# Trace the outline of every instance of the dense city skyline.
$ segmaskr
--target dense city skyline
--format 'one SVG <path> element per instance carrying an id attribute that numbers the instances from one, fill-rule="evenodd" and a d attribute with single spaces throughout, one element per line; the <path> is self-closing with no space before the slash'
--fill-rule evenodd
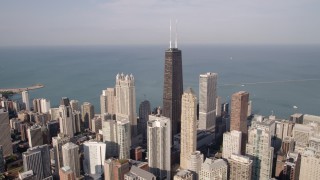
<path id="1" fill-rule="evenodd" d="M 234 1 L 205 0 L 195 1 L 169 0 L 165 1 L 151 0 L 128 1 L 124 0 L 87 1 L 83 0 L 77 1 L 48 1 L 32 0 L 27 2 L 17 1 L 2 1 L 0 8 L 0 21 L 1 25 L 0 32 L 0 46 L 22 46 L 90 45 L 162 44 L 168 40 L 169 19 L 179 19 L 178 26 L 179 37 L 184 44 L 293 44 L 320 44 L 320 38 L 317 34 L 320 28 L 318 21 L 320 2 L 315 0 L 288 0 L 278 1 L 274 0 L 266 1 L 250 0 Z"/>
<path id="2" fill-rule="evenodd" d="M 136 2 L 124 0 L 96 1 L 52 2 L 33 0 L 28 3 L 6 2 L 0 8 L 0 21 L 3 25 L 0 30 L 0 80 L 4 85 L 12 83 L 20 85 L 35 81 L 44 81 L 48 86 L 38 83 L 28 88 L 5 89 L 0 86 L 0 180 L 204 180 L 311 180 L 320 178 L 320 125 L 319 106 L 320 95 L 316 89 L 320 87 L 318 70 L 320 54 L 317 48 L 320 43 L 318 32 L 320 24 L 315 22 L 320 14 L 315 7 L 320 4 L 314 0 L 300 2 L 299 0 L 269 1 L 248 0 L 238 1 L 201 0 L 196 2 L 189 0 L 143 0 Z M 161 63 L 156 53 L 151 51 L 162 52 Z M 277 116 L 276 108 L 287 117 Z M 261 92 L 266 92 L 274 98 L 263 96 Z M 98 102 L 93 102 L 87 97 L 95 97 Z M 34 96 L 34 89 L 43 92 Z M 220 84 L 220 73 L 225 82 Z M 56 96 L 61 100 L 56 105 Z M 155 100 L 162 98 L 162 104 Z M 235 83 L 225 83 L 226 79 Z M 151 93 L 148 98 L 144 92 Z M 87 91 L 81 97 L 81 91 Z M 258 112 L 262 107 L 263 113 Z"/>

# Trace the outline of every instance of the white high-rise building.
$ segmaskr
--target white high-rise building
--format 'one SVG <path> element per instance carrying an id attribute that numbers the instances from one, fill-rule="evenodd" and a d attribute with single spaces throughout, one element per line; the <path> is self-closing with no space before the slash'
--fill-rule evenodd
<path id="1" fill-rule="evenodd" d="M 182 107 L 181 112 L 181 140 L 180 147 L 181 145 L 180 152 L 180 166 L 183 170 L 188 168 L 188 160 L 190 155 L 195 151 L 196 151 L 197 143 L 196 141 L 197 137 L 197 99 L 192 89 L 190 88 L 184 92 L 182 96 L 181 107 Z"/>
<path id="2" fill-rule="evenodd" d="M 130 157 L 131 138 L 130 131 L 130 122 L 127 120 L 117 120 L 117 141 L 119 149 L 119 159 L 129 159 Z"/>
<path id="3" fill-rule="evenodd" d="M 49 113 L 49 111 L 51 107 L 50 100 L 48 100 L 43 98 L 42 97 L 40 101 L 41 105 L 41 113 Z"/>
<path id="4" fill-rule="evenodd" d="M 249 157 L 240 155 L 232 154 L 228 160 L 230 176 L 229 179 L 232 180 L 251 180 L 252 166 L 252 162 L 253 162 Z"/>
<path id="5" fill-rule="evenodd" d="M 209 72 L 205 74 L 201 74 L 199 80 L 199 129 L 206 130 L 210 130 L 214 131 L 215 130 L 216 118 L 216 94 L 217 74 L 215 73 L 211 73 Z"/>
<path id="6" fill-rule="evenodd" d="M 236 154 L 240 154 L 241 152 L 241 140 L 242 138 L 241 133 L 240 131 L 232 130 L 231 132 L 227 132 L 223 134 L 223 148 L 222 157 L 226 159 L 230 158 L 230 157 L 233 153 Z"/>
<path id="7" fill-rule="evenodd" d="M 227 162 L 222 159 L 215 159 L 206 158 L 206 159 L 202 165 L 199 174 L 199 180 L 227 180 L 227 176 L 228 168 Z"/>
<path id="8" fill-rule="evenodd" d="M 57 136 L 52 138 L 52 144 L 54 152 L 55 168 L 55 172 L 59 172 L 59 170 L 62 166 L 63 168 L 63 161 L 62 146 L 67 143 L 70 142 L 70 137 L 62 133 L 61 133 Z"/>
<path id="9" fill-rule="evenodd" d="M 101 115 L 103 118 L 105 113 L 106 115 L 107 111 L 107 90 L 102 90 L 102 94 L 100 96 L 100 105 L 101 111 L 100 109 Z"/>
<path id="10" fill-rule="evenodd" d="M 28 91 L 22 91 L 22 100 L 25 105 L 27 111 L 30 111 L 30 104 Z"/>
<path id="11" fill-rule="evenodd" d="M 73 137 L 75 132 L 75 125 L 71 108 L 70 106 L 60 105 L 59 108 L 59 116 L 60 132 L 64 134 L 70 136 L 68 137 Z"/>
<path id="12" fill-rule="evenodd" d="M 27 129 L 27 131 L 29 147 L 33 147 L 43 145 L 43 138 L 41 128 L 41 126 L 37 125 L 33 125 L 33 126 Z"/>
<path id="13" fill-rule="evenodd" d="M 102 142 L 88 141 L 84 143 L 83 142 L 84 156 L 83 164 L 84 168 L 84 172 L 88 174 L 96 174 L 100 175 L 102 174 L 104 170 L 103 166 L 104 166 L 105 155 L 106 149 L 106 144 Z"/>
<path id="14" fill-rule="evenodd" d="M 147 133 L 148 137 L 147 141 L 148 151 L 148 162 L 149 170 L 160 179 L 171 179 L 171 155 L 170 157 L 171 151 L 171 122 L 169 118 L 162 116 L 149 115 L 149 120 L 147 126 Z"/>
<path id="15" fill-rule="evenodd" d="M 33 99 L 33 109 L 34 107 L 33 111 L 39 113 L 49 113 L 49 112 L 51 108 L 50 101 L 46 99 L 42 98 L 36 98 L 38 99 Z"/>
<path id="16" fill-rule="evenodd" d="M 304 152 L 305 148 L 309 147 L 308 146 L 309 141 L 310 137 L 312 137 L 315 132 L 315 131 L 314 127 L 310 125 L 300 124 L 295 124 L 293 128 L 293 137 L 295 141 L 295 152 L 302 153 Z"/>
<path id="17" fill-rule="evenodd" d="M 69 142 L 65 144 L 62 147 L 63 161 L 63 165 L 66 166 L 70 167 L 70 169 L 74 172 L 76 177 L 80 177 L 80 163 L 79 150 L 79 146 L 73 143 Z"/>
<path id="18" fill-rule="evenodd" d="M 273 152 L 274 150 L 272 146 L 271 148 L 271 134 L 268 128 L 259 127 L 253 128 L 251 127 L 248 131 L 248 142 L 246 145 L 246 155 L 252 159 L 253 160 L 252 171 L 252 179 L 270 179 L 272 174 Z"/>
<path id="19" fill-rule="evenodd" d="M 122 74 L 117 74 L 116 79 L 116 83 L 115 87 L 116 93 L 116 121 L 124 119 L 129 120 L 131 127 L 131 134 L 133 137 L 137 135 L 137 127 L 136 106 L 135 84 L 134 76 L 132 74 L 130 75 L 126 75 Z"/>
<path id="20" fill-rule="evenodd" d="M 118 151 L 117 134 L 117 122 L 114 120 L 110 120 L 110 119 L 108 120 L 103 120 L 102 125 L 103 138 L 103 142 L 107 144 L 105 145 L 109 148 L 106 149 L 106 158 L 115 157 L 119 155 Z"/>
<path id="21" fill-rule="evenodd" d="M 196 179 L 198 179 L 199 176 L 198 176 L 201 169 L 201 166 L 204 161 L 204 156 L 200 151 L 196 151 L 192 153 L 189 158 L 188 170 L 192 171 L 193 172 Z"/>
<path id="22" fill-rule="evenodd" d="M 299 179 L 304 180 L 304 179 L 309 180 L 314 179 L 318 179 L 320 176 L 320 166 L 319 168 L 320 160 L 320 153 L 313 148 L 308 148 L 302 153 L 301 158 L 300 174 Z"/>
<path id="23" fill-rule="evenodd" d="M 12 154 L 13 152 L 11 137 L 10 129 L 9 118 L 8 112 L 6 112 L 2 109 L 0 109 L 0 127 L 1 131 L 0 136 L 0 145 L 2 145 L 3 149 L 3 154 L 4 156 L 8 156 Z"/>

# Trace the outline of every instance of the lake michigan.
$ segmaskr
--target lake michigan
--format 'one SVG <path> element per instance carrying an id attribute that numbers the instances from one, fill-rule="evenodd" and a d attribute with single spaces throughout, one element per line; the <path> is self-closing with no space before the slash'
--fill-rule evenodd
<path id="1" fill-rule="evenodd" d="M 44 88 L 28 92 L 31 100 L 35 98 L 46 98 L 50 100 L 52 107 L 58 106 L 61 96 L 79 100 L 81 103 L 87 101 L 94 104 L 96 113 L 100 112 L 99 98 L 102 90 L 108 87 L 114 87 L 116 73 L 132 73 L 136 81 L 136 90 L 137 110 L 140 102 L 147 98 L 151 103 L 152 107 L 162 106 L 162 97 L 164 62 L 164 54 L 167 45 L 140 45 L 138 46 L 104 46 L 24 47 L 0 47 L 0 88 L 27 87 L 38 83 L 45 84 Z M 253 113 L 269 116 L 272 111 L 278 118 L 287 118 L 295 112 L 307 114 L 320 115 L 320 45 L 181 45 L 182 55 L 184 88 L 192 87 L 198 93 L 199 74 L 209 72 L 218 73 L 218 94 L 224 102 L 229 102 L 232 94 L 237 91 L 244 90 L 249 92 L 253 107 Z M 295 110 L 293 106 L 299 107 Z"/>

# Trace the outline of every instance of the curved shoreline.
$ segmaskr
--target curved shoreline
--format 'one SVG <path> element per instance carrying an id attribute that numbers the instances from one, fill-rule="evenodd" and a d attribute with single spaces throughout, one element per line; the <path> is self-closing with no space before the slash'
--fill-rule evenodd
<path id="1" fill-rule="evenodd" d="M 23 91 L 33 90 L 42 88 L 45 86 L 41 84 L 37 84 L 29 87 L 23 88 L 4 88 L 0 89 L 0 93 L 2 92 L 6 92 L 21 93 Z"/>

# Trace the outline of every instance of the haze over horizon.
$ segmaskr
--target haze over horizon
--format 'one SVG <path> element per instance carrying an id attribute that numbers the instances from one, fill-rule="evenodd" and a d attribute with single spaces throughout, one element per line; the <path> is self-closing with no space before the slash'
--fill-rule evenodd
<path id="1" fill-rule="evenodd" d="M 109 45 L 152 44 L 163 44 L 169 42 L 169 19 L 178 19 L 179 44 L 320 44 L 320 37 L 318 33 L 320 29 L 319 12 L 320 1 L 312 0 L 284 0 L 280 1 L 274 0 L 265 1 L 253 0 L 201 0 L 197 1 L 187 0 L 141 0 L 137 1 L 121 0 L 106 0 L 48 1 L 38 0 L 22 1 L 13 0 L 1 2 L 0 11 L 0 46 L 83 45 Z"/>

